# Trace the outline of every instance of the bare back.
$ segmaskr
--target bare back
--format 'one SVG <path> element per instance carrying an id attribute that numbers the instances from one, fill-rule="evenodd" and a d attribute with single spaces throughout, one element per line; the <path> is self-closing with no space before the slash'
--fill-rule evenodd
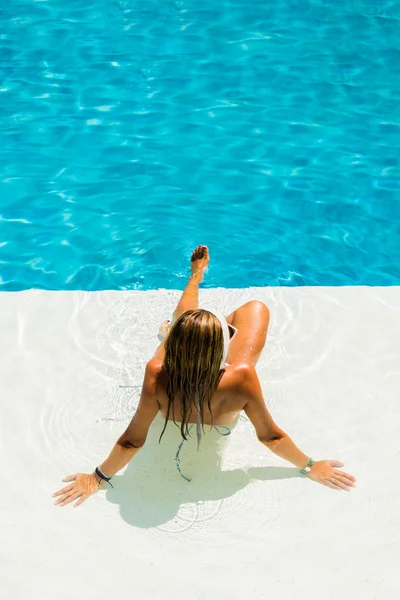
<path id="1" fill-rule="evenodd" d="M 225 366 L 225 371 L 220 381 L 216 390 L 211 397 L 211 408 L 213 421 L 207 405 L 204 405 L 204 423 L 210 425 L 228 425 L 233 423 L 246 404 L 246 400 L 240 390 L 240 382 L 243 377 L 240 363 L 232 365 Z M 160 407 L 160 414 L 166 419 L 168 406 L 168 399 L 166 391 L 166 377 L 161 370 L 157 379 L 156 394 Z M 169 416 L 170 421 L 174 418 L 176 422 L 181 422 L 181 407 L 179 397 L 176 397 Z M 193 423 L 197 422 L 197 409 L 193 405 L 192 414 L 188 422 Z"/>

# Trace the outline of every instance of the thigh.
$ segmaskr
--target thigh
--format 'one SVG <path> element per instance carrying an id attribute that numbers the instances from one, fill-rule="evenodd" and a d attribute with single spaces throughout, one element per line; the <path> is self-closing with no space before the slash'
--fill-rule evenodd
<path id="1" fill-rule="evenodd" d="M 270 317 L 269 308 L 262 302 L 254 300 L 248 302 L 237 309 L 227 317 L 227 321 L 239 330 L 230 345 L 227 361 L 230 364 L 240 362 L 250 362 L 255 366 L 265 345 Z"/>

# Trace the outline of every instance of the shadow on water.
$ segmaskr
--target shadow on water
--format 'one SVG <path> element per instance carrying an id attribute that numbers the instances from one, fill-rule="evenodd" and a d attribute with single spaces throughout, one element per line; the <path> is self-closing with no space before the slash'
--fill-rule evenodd
<path id="1" fill-rule="evenodd" d="M 181 468 L 183 473 L 191 479 L 189 483 L 179 475 L 174 460 L 179 440 L 179 431 L 171 422 L 171 428 L 167 427 L 165 438 L 159 443 L 160 424 L 156 425 L 149 434 L 145 445 L 129 464 L 123 474 L 113 478 L 114 489 L 107 489 L 107 500 L 119 505 L 122 518 L 131 525 L 141 528 L 150 528 L 160 526 L 174 519 L 183 505 L 208 501 L 218 501 L 232 496 L 253 481 L 284 479 L 301 476 L 296 468 L 269 467 L 251 467 L 244 469 L 221 469 L 222 460 L 221 451 L 223 444 L 214 431 L 203 437 L 202 444 L 198 453 L 194 440 L 185 443 L 181 453 Z"/>

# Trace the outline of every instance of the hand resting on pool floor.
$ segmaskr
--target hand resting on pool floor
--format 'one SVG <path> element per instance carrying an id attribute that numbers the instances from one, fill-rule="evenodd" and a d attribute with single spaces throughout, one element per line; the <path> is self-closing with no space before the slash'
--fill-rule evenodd
<path id="1" fill-rule="evenodd" d="M 314 461 L 297 447 L 291 439 L 274 421 L 266 406 L 255 367 L 265 345 L 269 322 L 269 310 L 264 303 L 254 300 L 243 304 L 225 318 L 218 310 L 198 308 L 198 289 L 210 260 L 207 246 L 197 246 L 191 257 L 192 273 L 174 312 L 171 324 L 165 323 L 160 331 L 164 338 L 146 367 L 140 400 L 136 411 L 128 427 L 115 444 L 108 458 L 90 474 L 77 473 L 62 479 L 69 484 L 55 493 L 57 505 L 63 506 L 75 501 L 75 508 L 106 484 L 113 486 L 110 479 L 126 465 L 144 445 L 149 428 L 158 413 L 165 418 L 164 428 L 160 436 L 160 444 L 166 427 L 177 426 L 181 429 L 181 441 L 176 450 L 175 463 L 178 476 L 190 482 L 181 459 L 181 451 L 187 439 L 195 433 L 199 449 L 205 426 L 209 426 L 222 435 L 230 435 L 230 427 L 243 409 L 254 426 L 259 441 L 274 453 L 295 465 L 303 475 L 335 490 L 349 490 L 355 486 L 355 477 L 339 469 L 344 464 L 336 460 Z"/>

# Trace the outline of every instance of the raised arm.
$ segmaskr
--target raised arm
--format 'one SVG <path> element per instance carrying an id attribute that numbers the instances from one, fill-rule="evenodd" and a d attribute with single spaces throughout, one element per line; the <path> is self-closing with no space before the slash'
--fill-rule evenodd
<path id="1" fill-rule="evenodd" d="M 266 406 L 255 367 L 251 364 L 245 364 L 240 367 L 241 373 L 239 391 L 243 396 L 245 403 L 244 410 L 255 428 L 257 436 L 260 442 L 277 455 L 293 464 L 300 469 L 304 469 L 310 457 L 303 453 L 294 443 L 291 439 L 274 421 Z M 350 490 L 356 480 L 353 476 L 336 469 L 344 464 L 336 460 L 323 460 L 315 462 L 308 474 L 311 479 L 337 490 Z"/>
<path id="2" fill-rule="evenodd" d="M 111 477 L 124 467 L 143 446 L 146 440 L 148 430 L 159 409 L 159 405 L 156 396 L 156 378 L 161 365 L 160 361 L 153 359 L 147 362 L 140 400 L 136 411 L 128 427 L 115 444 L 108 458 L 100 465 L 100 469 L 107 477 Z M 77 499 L 74 507 L 78 506 L 105 484 L 105 480 L 100 479 L 94 471 L 92 474 L 84 474 L 80 473 L 68 476 L 63 481 L 72 483 L 57 492 L 52 497 L 58 496 L 57 504 L 63 506 Z"/>

